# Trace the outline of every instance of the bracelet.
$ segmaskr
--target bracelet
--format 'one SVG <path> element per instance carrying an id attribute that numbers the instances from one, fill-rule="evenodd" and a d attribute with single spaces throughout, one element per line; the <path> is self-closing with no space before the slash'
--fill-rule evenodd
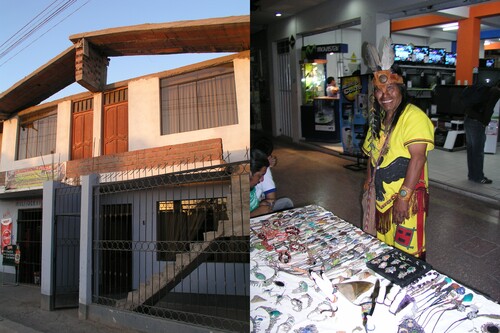
<path id="1" fill-rule="evenodd" d="M 406 201 L 408 202 L 411 198 L 414 191 L 414 190 L 404 185 L 402 185 L 399 192 L 398 193 L 398 198 L 404 201 Z M 402 190 L 406 191 L 407 195 L 404 197 L 399 194 L 401 190 Z"/>

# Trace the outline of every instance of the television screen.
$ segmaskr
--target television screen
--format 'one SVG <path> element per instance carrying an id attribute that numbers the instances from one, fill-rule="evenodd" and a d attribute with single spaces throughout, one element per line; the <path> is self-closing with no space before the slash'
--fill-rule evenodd
<path id="1" fill-rule="evenodd" d="M 458 116 L 463 116 L 465 111 L 464 112 L 464 107 L 460 100 L 461 92 L 468 86 L 446 85 L 442 85 L 440 86 L 436 86 L 433 97 L 436 108 L 437 114 L 443 115 Z"/>
<path id="2" fill-rule="evenodd" d="M 441 48 L 430 48 L 429 50 L 429 54 L 428 63 L 440 65 L 444 65 L 445 63 L 445 56 L 446 50 Z"/>
<path id="3" fill-rule="evenodd" d="M 450 74 L 442 74 L 441 79 L 444 83 L 446 85 L 451 85 L 455 84 L 455 76 L 454 76 Z"/>
<path id="4" fill-rule="evenodd" d="M 496 67 L 495 66 L 495 59 L 479 59 L 479 67 L 492 68 Z"/>
<path id="5" fill-rule="evenodd" d="M 412 53 L 412 62 L 417 63 L 427 63 L 429 59 L 429 47 L 423 46 L 414 46 Z"/>
<path id="6" fill-rule="evenodd" d="M 411 45 L 401 44 L 393 44 L 393 46 L 395 57 L 395 62 L 411 62 L 412 54 L 412 47 Z"/>
<path id="7" fill-rule="evenodd" d="M 446 52 L 445 57 L 445 65 L 454 67 L 455 65 L 456 67 L 456 53 L 448 52 Z"/>
<path id="8" fill-rule="evenodd" d="M 406 77 L 406 81 L 408 86 L 409 86 L 408 83 L 410 80 L 411 84 L 411 88 L 424 88 L 422 75 L 418 74 L 407 74 Z"/>
<path id="9" fill-rule="evenodd" d="M 434 85 L 436 85 L 440 84 L 439 79 L 440 78 L 436 75 L 432 75 L 428 74 L 429 75 L 425 75 L 425 85 L 427 88 L 431 88 Z"/>
<path id="10" fill-rule="evenodd" d="M 477 78 L 477 82 L 480 83 L 484 84 L 488 86 L 492 86 L 496 84 L 500 79 L 500 69 L 494 68 L 489 68 L 485 67 L 487 68 L 480 68 L 478 69 Z"/>

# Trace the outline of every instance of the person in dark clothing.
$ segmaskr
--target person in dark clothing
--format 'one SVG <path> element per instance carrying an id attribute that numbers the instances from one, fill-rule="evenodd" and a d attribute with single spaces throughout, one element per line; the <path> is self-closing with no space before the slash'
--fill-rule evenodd
<path id="1" fill-rule="evenodd" d="M 494 108 L 500 97 L 500 79 L 495 85 L 488 90 L 486 96 L 480 104 L 473 106 L 467 106 L 465 109 L 465 115 L 464 126 L 466 134 L 467 161 L 468 165 L 468 179 L 481 184 L 490 184 L 493 182 L 485 176 L 483 171 L 484 159 L 484 148 L 486 140 L 485 130 L 491 120 Z"/>

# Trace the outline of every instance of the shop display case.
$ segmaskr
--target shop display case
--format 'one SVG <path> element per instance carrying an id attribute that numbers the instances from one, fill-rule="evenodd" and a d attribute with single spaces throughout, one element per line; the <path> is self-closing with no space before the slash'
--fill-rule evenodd
<path id="1" fill-rule="evenodd" d="M 301 64 L 301 68 L 302 76 L 301 80 L 302 92 L 302 104 L 312 105 L 315 97 L 325 96 L 326 68 L 326 60 L 318 59 L 313 62 L 309 62 L 303 61 Z"/>

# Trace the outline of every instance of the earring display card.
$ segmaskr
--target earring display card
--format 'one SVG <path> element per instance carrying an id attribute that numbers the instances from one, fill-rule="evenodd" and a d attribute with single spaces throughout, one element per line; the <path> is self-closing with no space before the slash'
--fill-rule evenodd
<path id="1" fill-rule="evenodd" d="M 405 287 L 422 276 L 432 268 L 429 264 L 410 255 L 396 249 L 393 249 L 371 260 L 366 263 L 367 267 L 386 278 L 395 284 L 401 287 Z"/>

